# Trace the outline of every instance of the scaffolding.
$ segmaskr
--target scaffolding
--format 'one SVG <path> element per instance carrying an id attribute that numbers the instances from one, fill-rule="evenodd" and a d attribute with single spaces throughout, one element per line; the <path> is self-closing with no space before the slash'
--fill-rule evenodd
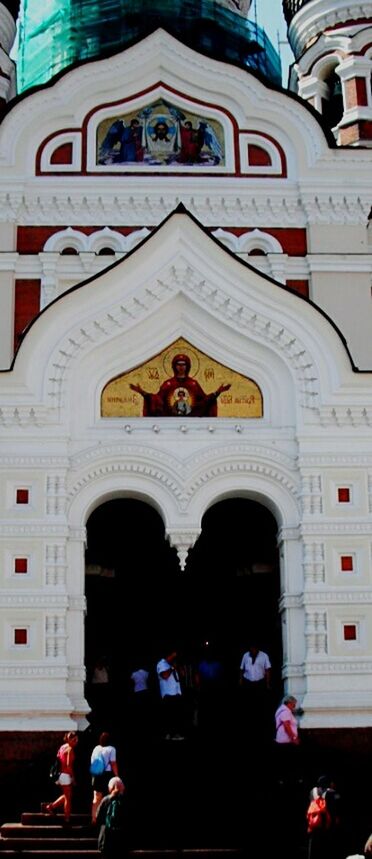
<path id="1" fill-rule="evenodd" d="M 20 26 L 18 72 L 18 92 L 42 84 L 50 80 L 63 69 L 83 61 L 108 56 L 129 46 L 161 27 L 189 46 L 214 58 L 253 68 L 273 83 L 281 85 L 281 70 L 280 59 L 264 30 L 245 18 L 221 5 L 217 0 L 44 0 L 23 0 Z"/>

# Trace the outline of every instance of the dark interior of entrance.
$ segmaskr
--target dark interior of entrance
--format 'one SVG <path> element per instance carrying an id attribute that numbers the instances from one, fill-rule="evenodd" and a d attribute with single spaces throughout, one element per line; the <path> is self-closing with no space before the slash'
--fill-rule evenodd
<path id="1" fill-rule="evenodd" d="M 87 525 L 86 582 L 87 609 L 86 624 L 86 659 L 88 680 L 96 660 L 104 657 L 109 666 L 111 681 L 125 691 L 131 670 L 142 662 L 150 668 L 170 649 L 177 649 L 186 663 L 197 663 L 204 642 L 211 642 L 233 683 L 237 682 L 241 657 L 252 637 L 258 638 L 260 647 L 268 652 L 272 661 L 274 685 L 280 695 L 281 641 L 280 620 L 278 612 L 279 578 L 275 519 L 267 508 L 251 500 L 234 498 L 218 502 L 207 511 L 203 519 L 201 535 L 189 554 L 185 571 L 181 572 L 176 551 L 165 538 L 163 521 L 156 510 L 144 502 L 128 498 L 109 501 L 94 510 Z"/>

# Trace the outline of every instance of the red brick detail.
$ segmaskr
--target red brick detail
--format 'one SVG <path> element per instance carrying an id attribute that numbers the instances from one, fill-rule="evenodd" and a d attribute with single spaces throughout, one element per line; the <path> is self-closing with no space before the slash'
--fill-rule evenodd
<path id="1" fill-rule="evenodd" d="M 14 565 L 14 571 L 15 573 L 26 574 L 28 571 L 28 559 L 26 558 L 15 558 Z"/>
<path id="2" fill-rule="evenodd" d="M 368 140 L 372 140 L 372 121 L 368 120 L 361 120 L 351 125 L 340 129 L 339 136 L 339 141 L 341 145 L 350 145 Z"/>
<path id="3" fill-rule="evenodd" d="M 15 280 L 15 309 L 14 332 L 14 337 L 15 349 L 18 347 L 22 333 L 28 324 L 38 315 L 40 308 L 40 279 Z"/>
<path id="4" fill-rule="evenodd" d="M 341 503 L 349 503 L 350 501 L 350 489 L 347 487 L 339 487 L 338 490 L 338 502 Z"/>
<path id="5" fill-rule="evenodd" d="M 20 488 L 16 490 L 16 503 L 19 504 L 28 504 L 29 502 L 29 489 Z"/>
<path id="6" fill-rule="evenodd" d="M 345 81 L 345 92 L 346 108 L 350 109 L 359 106 L 364 106 L 368 104 L 368 100 L 365 77 L 358 76 L 356 77 Z"/>
<path id="7" fill-rule="evenodd" d="M 357 632 L 356 625 L 354 624 L 344 624 L 343 628 L 344 636 L 344 640 L 347 641 L 356 640 L 357 638 Z"/>
<path id="8" fill-rule="evenodd" d="M 66 229 L 68 225 L 61 224 L 60 226 L 19 226 L 17 232 L 17 251 L 22 254 L 35 254 L 42 251 L 47 240 L 54 234 Z M 120 227 L 107 225 L 113 230 L 124 235 L 128 235 L 132 232 L 143 228 L 143 225 L 128 227 Z M 102 229 L 102 225 L 97 226 L 74 226 L 74 229 L 88 235 Z"/>
<path id="9" fill-rule="evenodd" d="M 270 155 L 266 150 L 259 146 L 252 144 L 248 144 L 248 162 L 250 166 L 272 166 L 272 161 Z"/>
<path id="10" fill-rule="evenodd" d="M 288 288 L 307 298 L 309 297 L 309 284 L 308 280 L 286 280 L 286 284 Z"/>
<path id="11" fill-rule="evenodd" d="M 71 165 L 73 161 L 73 147 L 72 142 L 66 142 L 55 149 L 52 154 L 50 160 L 50 164 L 66 164 Z"/>
<path id="12" fill-rule="evenodd" d="M 18 628 L 14 629 L 14 644 L 17 645 L 27 645 L 28 641 L 28 630 L 25 628 Z"/>
<path id="13" fill-rule="evenodd" d="M 341 571 L 353 571 L 353 558 L 350 554 L 346 556 L 341 556 Z"/>

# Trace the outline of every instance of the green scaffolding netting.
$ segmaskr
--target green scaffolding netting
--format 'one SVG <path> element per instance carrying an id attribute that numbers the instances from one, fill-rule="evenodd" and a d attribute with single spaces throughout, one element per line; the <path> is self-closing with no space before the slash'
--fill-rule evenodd
<path id="1" fill-rule="evenodd" d="M 279 57 L 263 30 L 252 22 L 222 6 L 218 0 L 43 0 L 23 0 L 20 23 L 18 69 L 18 92 L 46 82 L 63 69 L 78 62 L 109 55 L 133 44 L 161 26 L 189 46 L 218 59 L 237 63 L 257 70 L 273 83 L 281 85 L 281 67 Z"/>

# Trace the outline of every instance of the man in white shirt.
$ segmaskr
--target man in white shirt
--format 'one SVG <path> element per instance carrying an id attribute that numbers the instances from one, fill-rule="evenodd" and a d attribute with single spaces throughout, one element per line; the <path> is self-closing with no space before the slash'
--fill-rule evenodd
<path id="1" fill-rule="evenodd" d="M 181 732 L 181 726 L 183 721 L 182 698 L 182 693 L 179 675 L 177 668 L 177 651 L 173 651 L 157 663 L 157 672 L 162 703 L 165 732 L 165 739 L 179 740 L 184 739 Z"/>
<path id="2" fill-rule="evenodd" d="M 255 724 L 256 736 L 258 730 L 260 734 L 259 739 L 264 740 L 269 738 L 270 722 L 270 706 L 269 693 L 271 681 L 271 664 L 267 653 L 259 649 L 257 642 L 252 640 L 247 651 L 242 658 L 240 666 L 240 683 L 243 695 L 243 708 L 244 730 Z"/>

